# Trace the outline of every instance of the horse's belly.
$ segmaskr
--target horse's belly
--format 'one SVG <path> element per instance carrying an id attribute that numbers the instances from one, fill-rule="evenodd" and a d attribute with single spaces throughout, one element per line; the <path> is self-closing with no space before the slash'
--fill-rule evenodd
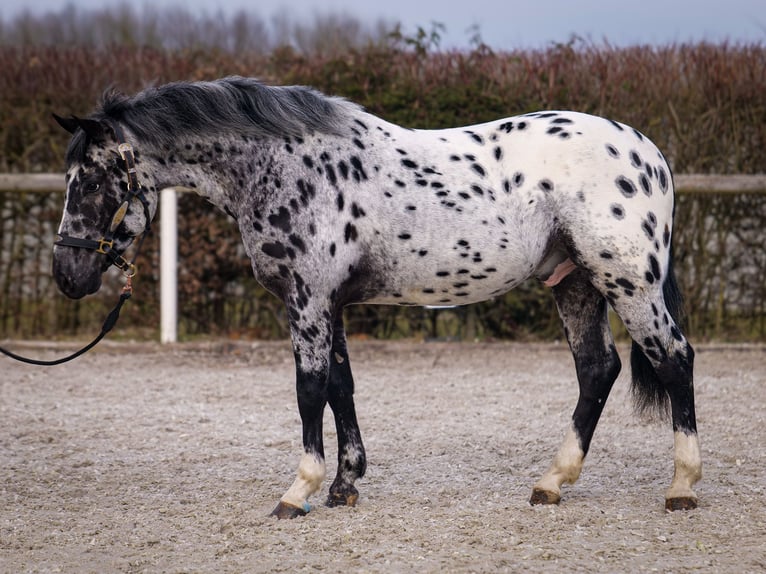
<path id="1" fill-rule="evenodd" d="M 432 270 L 426 266 L 420 268 L 414 267 L 410 273 L 402 273 L 397 281 L 383 289 L 366 302 L 374 304 L 387 304 L 438 307 L 446 307 L 470 304 L 487 300 L 509 291 L 532 275 L 534 264 L 512 265 L 507 262 L 489 261 L 482 265 L 445 265 L 443 269 Z"/>
<path id="2" fill-rule="evenodd" d="M 369 253 L 370 268 L 377 270 L 371 303 L 429 306 L 451 306 L 475 303 L 501 295 L 535 274 L 549 249 L 554 219 L 545 205 L 530 207 L 524 199 L 507 198 L 500 202 L 474 202 L 473 209 L 460 212 L 420 203 L 415 213 L 423 214 L 417 222 L 395 222 L 377 237 L 373 229 L 369 233 L 377 238 Z M 382 213 L 376 220 L 384 219 Z"/>

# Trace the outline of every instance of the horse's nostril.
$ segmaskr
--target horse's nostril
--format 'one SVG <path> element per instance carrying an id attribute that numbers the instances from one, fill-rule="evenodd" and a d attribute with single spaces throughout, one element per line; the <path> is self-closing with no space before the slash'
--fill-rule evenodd
<path id="1" fill-rule="evenodd" d="M 75 299 L 79 299 L 98 290 L 101 282 L 100 275 L 90 276 L 86 273 L 70 272 L 65 269 L 54 261 L 53 272 L 54 279 L 60 291 L 69 298 Z"/>
<path id="2" fill-rule="evenodd" d="M 74 294 L 76 290 L 75 285 L 71 278 L 65 274 L 60 273 L 55 275 L 55 279 L 57 284 L 60 291 L 67 296 L 72 298 L 76 298 Z"/>

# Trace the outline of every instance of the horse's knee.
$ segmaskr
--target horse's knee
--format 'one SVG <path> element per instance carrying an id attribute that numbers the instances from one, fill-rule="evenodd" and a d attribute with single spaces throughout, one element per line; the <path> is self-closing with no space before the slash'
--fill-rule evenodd
<path id="1" fill-rule="evenodd" d="M 309 370 L 304 367 L 305 361 L 296 360 L 296 387 L 297 401 L 302 418 L 311 418 L 322 412 L 328 401 L 328 392 L 330 368 L 327 361 L 321 362 L 314 362 Z"/>

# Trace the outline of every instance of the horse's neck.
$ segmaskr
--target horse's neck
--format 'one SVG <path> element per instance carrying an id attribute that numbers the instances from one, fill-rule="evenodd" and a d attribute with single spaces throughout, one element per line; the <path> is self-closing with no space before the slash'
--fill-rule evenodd
<path id="1" fill-rule="evenodd" d="M 205 140 L 183 141 L 172 149 L 156 153 L 155 179 L 157 189 L 172 187 L 190 189 L 224 211 L 231 212 L 233 201 L 241 199 L 243 191 L 252 188 L 254 180 L 264 171 L 270 169 L 274 161 L 276 143 L 265 140 L 246 139 L 240 136 L 231 136 Z"/>

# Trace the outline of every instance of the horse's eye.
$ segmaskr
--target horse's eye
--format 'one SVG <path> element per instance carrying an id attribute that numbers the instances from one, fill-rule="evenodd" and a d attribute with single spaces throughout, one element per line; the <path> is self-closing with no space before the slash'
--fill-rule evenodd
<path id="1" fill-rule="evenodd" d="M 85 193 L 89 193 L 88 194 L 97 192 L 100 188 L 100 183 L 96 182 L 88 182 L 85 186 Z"/>

